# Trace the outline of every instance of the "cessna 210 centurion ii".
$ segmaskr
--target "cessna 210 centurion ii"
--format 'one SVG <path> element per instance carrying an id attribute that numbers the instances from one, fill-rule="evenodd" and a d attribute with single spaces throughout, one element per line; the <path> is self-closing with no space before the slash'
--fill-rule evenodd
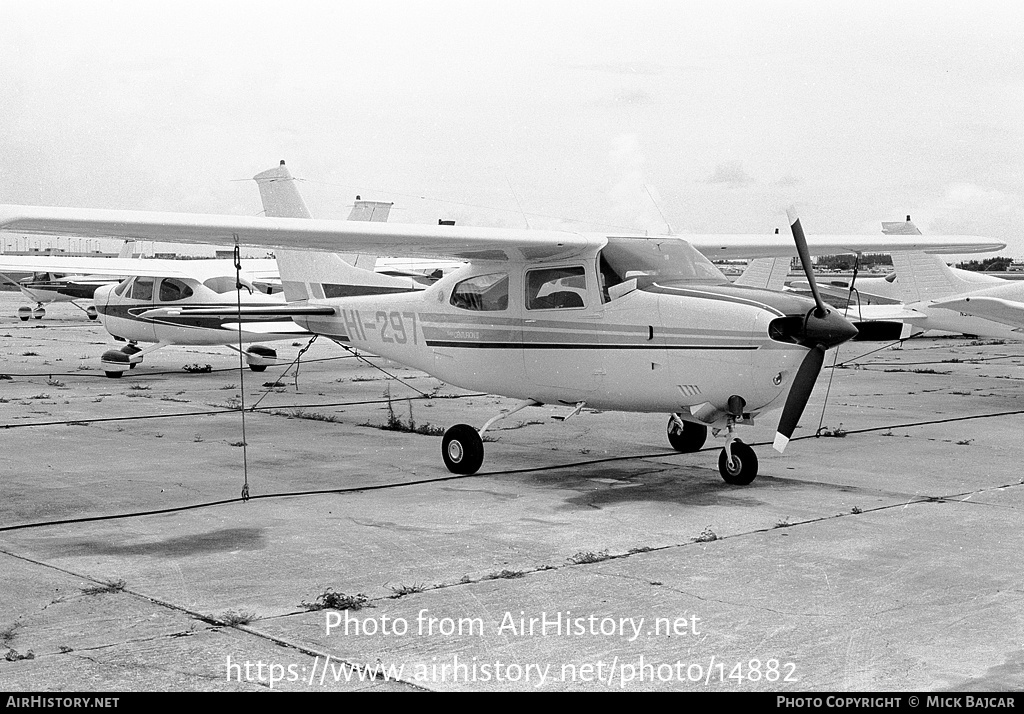
<path id="1" fill-rule="evenodd" d="M 474 474 L 484 461 L 482 434 L 497 421 L 522 408 L 547 404 L 567 404 L 570 418 L 586 408 L 669 413 L 668 441 L 681 452 L 702 448 L 709 428 L 727 439 L 718 461 L 721 474 L 729 484 L 749 484 L 758 473 L 755 451 L 736 437 L 736 430 L 767 410 L 783 407 L 774 447 L 781 452 L 794 432 L 821 368 L 826 350 L 854 336 L 856 329 L 816 295 L 813 299 L 731 284 L 704 255 L 760 257 L 791 255 L 795 247 L 776 236 L 707 235 L 650 237 L 533 230 L 352 222 L 316 219 L 225 216 L 0 205 L 0 230 L 129 237 L 180 242 L 247 244 L 301 250 L 278 263 L 288 305 L 255 307 L 255 314 L 289 316 L 306 329 L 424 371 L 450 384 L 519 399 L 519 405 L 488 420 L 480 429 L 462 423 L 449 428 L 442 440 L 442 458 L 451 472 Z M 341 245 L 350 252 L 468 262 L 424 289 L 411 289 L 396 278 L 394 284 L 337 258 L 302 251 L 336 252 Z M 958 252 L 998 251 L 1002 244 L 981 237 L 901 237 L 901 249 Z M 885 236 L 828 236 L 815 239 L 815 252 L 830 254 L 893 249 L 893 239 Z M 812 286 L 814 277 L 800 222 L 790 216 L 796 247 Z"/>

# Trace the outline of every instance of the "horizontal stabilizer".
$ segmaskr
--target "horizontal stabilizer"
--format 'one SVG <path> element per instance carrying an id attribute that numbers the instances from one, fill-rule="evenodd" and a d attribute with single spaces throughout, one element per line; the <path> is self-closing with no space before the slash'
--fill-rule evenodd
<path id="1" fill-rule="evenodd" d="M 224 323 L 223 328 L 228 331 L 237 331 L 240 327 L 243 332 L 269 335 L 273 334 L 282 335 L 309 335 L 309 332 L 293 322 L 264 322 L 246 323 Z"/>
<path id="2" fill-rule="evenodd" d="M 238 316 L 251 318 L 258 317 L 276 317 L 309 316 L 317 315 L 321 316 L 334 315 L 335 309 L 329 306 L 299 305 L 291 305 L 284 303 L 276 305 L 263 305 L 257 304 L 237 306 L 207 307 L 194 307 L 184 306 L 155 308 L 142 313 L 137 316 L 143 319 L 153 319 L 183 317 L 229 317 Z"/>

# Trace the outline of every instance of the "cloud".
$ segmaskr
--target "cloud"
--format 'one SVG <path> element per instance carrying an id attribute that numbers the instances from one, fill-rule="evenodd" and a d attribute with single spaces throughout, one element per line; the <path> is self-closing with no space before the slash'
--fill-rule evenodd
<path id="1" fill-rule="evenodd" d="M 736 187 L 748 185 L 755 182 L 744 170 L 740 161 L 730 161 L 718 165 L 705 182 L 709 184 L 721 184 Z"/>
<path id="2" fill-rule="evenodd" d="M 640 149 L 638 137 L 632 133 L 615 137 L 608 156 L 613 170 L 619 178 L 609 191 L 610 202 L 609 211 L 615 221 L 654 234 L 664 234 L 668 229 L 665 221 L 661 216 L 656 201 L 659 201 L 657 189 L 647 184 L 643 168 L 646 159 Z"/>
<path id="3" fill-rule="evenodd" d="M 655 76 L 665 73 L 665 67 L 654 63 L 646 62 L 616 62 L 614 63 L 604 63 L 584 65 L 575 65 L 577 68 L 589 71 L 617 74 Z"/>
<path id="4" fill-rule="evenodd" d="M 961 182 L 948 185 L 937 204 L 923 209 L 927 228 L 926 233 L 939 234 L 966 234 L 981 235 L 1002 240 L 1008 244 L 1002 254 L 1020 256 L 1024 251 L 1024 198 L 1019 194 L 1006 192 L 972 183 Z"/>
<path id="5" fill-rule="evenodd" d="M 619 105 L 640 106 L 651 105 L 655 103 L 655 98 L 649 93 L 642 89 L 636 88 L 632 89 L 625 89 L 619 92 L 612 100 L 613 103 Z"/>

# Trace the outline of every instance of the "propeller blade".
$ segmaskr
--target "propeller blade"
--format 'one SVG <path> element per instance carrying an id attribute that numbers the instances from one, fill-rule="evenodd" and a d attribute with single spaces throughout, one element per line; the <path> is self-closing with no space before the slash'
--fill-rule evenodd
<path id="1" fill-rule="evenodd" d="M 809 283 L 812 294 L 817 307 L 816 311 L 818 317 L 823 317 L 827 310 L 818 290 L 805 236 L 799 219 L 796 215 L 794 206 L 787 209 L 787 214 L 802 266 Z"/>
<path id="2" fill-rule="evenodd" d="M 810 396 L 824 361 L 825 349 L 821 344 L 809 349 L 798 370 L 787 398 L 779 424 L 773 447 L 778 453 L 783 453 L 798 423 Z"/>

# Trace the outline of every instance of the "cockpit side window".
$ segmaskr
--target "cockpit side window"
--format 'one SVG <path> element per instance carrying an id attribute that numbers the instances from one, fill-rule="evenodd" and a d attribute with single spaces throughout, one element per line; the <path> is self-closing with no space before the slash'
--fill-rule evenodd
<path id="1" fill-rule="evenodd" d="M 166 278 L 162 280 L 159 292 L 159 299 L 163 302 L 168 302 L 182 300 L 192 296 L 193 292 L 192 288 L 180 280 L 171 278 Z"/>
<path id="2" fill-rule="evenodd" d="M 137 276 L 132 284 L 129 298 L 138 300 L 153 301 L 154 281 L 153 277 Z"/>
<path id="3" fill-rule="evenodd" d="M 586 276 L 584 267 L 572 266 L 567 267 L 539 269 L 528 271 L 526 282 L 526 306 L 528 310 L 550 309 L 583 308 L 586 304 Z"/>
<path id="4" fill-rule="evenodd" d="M 509 289 L 509 276 L 505 273 L 495 273 L 471 277 L 456 284 L 452 291 L 450 302 L 455 307 L 468 310 L 483 311 L 500 311 L 508 309 Z"/>

